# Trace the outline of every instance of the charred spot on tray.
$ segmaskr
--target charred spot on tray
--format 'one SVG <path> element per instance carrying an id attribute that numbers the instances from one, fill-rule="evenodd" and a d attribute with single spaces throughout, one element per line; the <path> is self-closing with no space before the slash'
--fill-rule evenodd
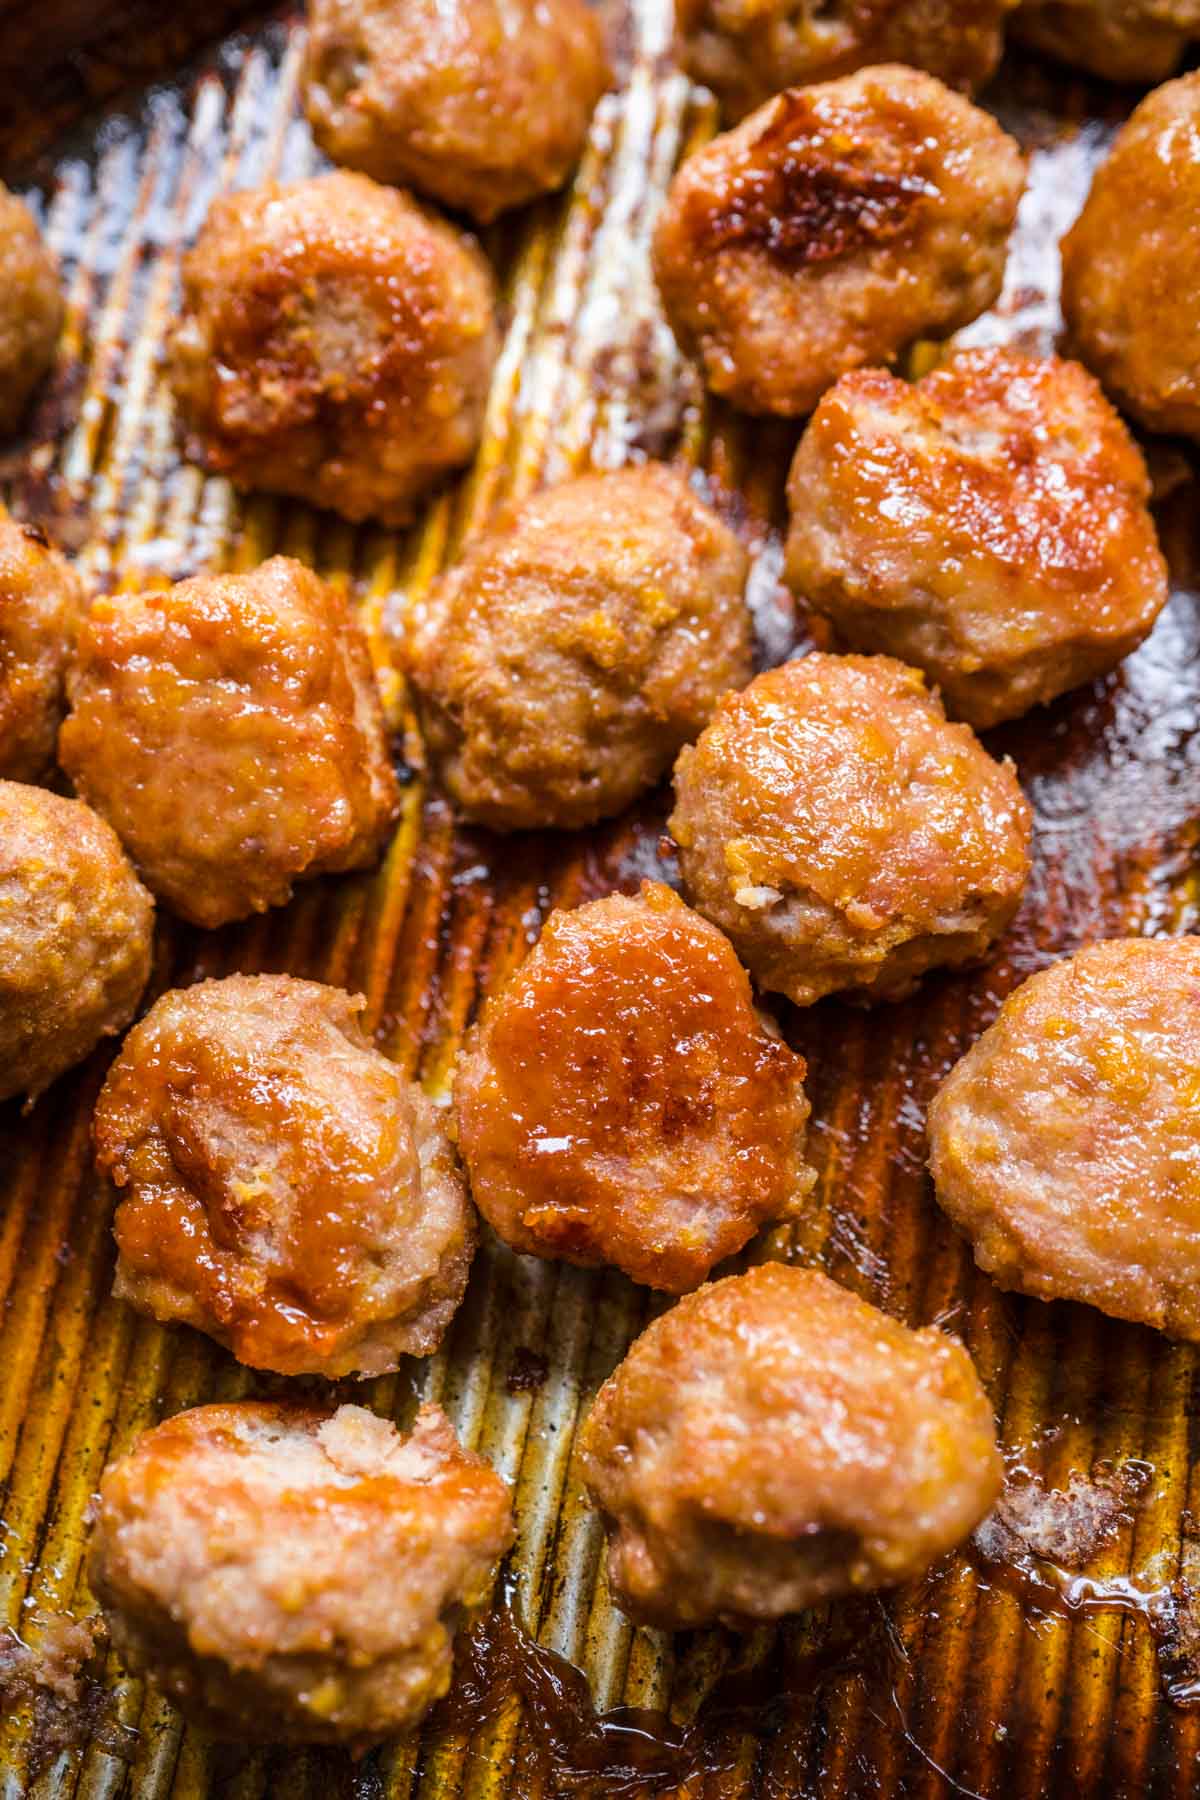
<path id="1" fill-rule="evenodd" d="M 518 1346 L 512 1356 L 506 1379 L 506 1390 L 513 1395 L 534 1392 L 540 1389 L 547 1377 L 549 1364 L 545 1356 L 526 1346 Z"/>

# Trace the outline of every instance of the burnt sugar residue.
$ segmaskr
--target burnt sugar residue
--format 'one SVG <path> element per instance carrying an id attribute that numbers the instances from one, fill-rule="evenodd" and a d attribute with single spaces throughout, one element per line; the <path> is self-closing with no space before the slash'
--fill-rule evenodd
<path id="1" fill-rule="evenodd" d="M 108 1638 L 98 1616 L 78 1621 L 68 1614 L 35 1611 L 23 1627 L 27 1638 L 6 1627 L 0 1630 L 0 1716 L 28 1713 L 31 1719 L 25 1774 L 32 1782 L 64 1751 L 93 1742 L 118 1759 L 129 1760 L 136 1743 L 136 1733 L 116 1721 L 114 1696 L 91 1671 Z"/>

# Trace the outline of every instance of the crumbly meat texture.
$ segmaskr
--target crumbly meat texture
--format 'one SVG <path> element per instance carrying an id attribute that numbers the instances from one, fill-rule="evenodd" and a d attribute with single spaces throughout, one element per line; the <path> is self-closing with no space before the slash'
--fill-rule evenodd
<path id="1" fill-rule="evenodd" d="M 796 1214 L 814 1180 L 802 1157 L 809 1110 L 803 1087 L 805 1065 L 756 1009 L 748 977 L 724 937 L 662 884 L 644 883 L 639 897 L 614 895 L 550 917 L 534 950 L 469 1035 L 454 1081 L 457 1130 L 476 1202 L 499 1236 L 519 1250 L 587 1265 L 610 1264 L 652 1287 L 679 1293 L 700 1284 L 717 1262 L 739 1250 L 764 1222 Z"/>
<path id="2" fill-rule="evenodd" d="M 832 622 L 841 641 L 856 650 L 888 653 L 922 669 L 939 688 L 950 712 L 982 730 L 1106 673 L 1146 637 L 1168 596 L 1167 573 L 1148 506 L 1150 483 L 1141 453 L 1092 376 L 1077 363 L 987 349 L 963 352 L 913 386 L 880 369 L 847 374 L 823 397 L 791 465 L 786 575 L 793 589 Z"/>
<path id="3" fill-rule="evenodd" d="M 1162 81 L 1178 66 L 1190 38 L 1200 35 L 1200 0 L 1023 0 L 1011 20 L 1010 31 L 1016 40 L 1052 55 L 1064 63 L 1109 80 L 1129 83 Z"/>
<path id="4" fill-rule="evenodd" d="M 0 778 L 29 783 L 44 778 L 53 765 L 57 735 L 65 704 L 65 677 L 85 603 L 83 587 L 75 572 L 38 529 L 0 514 Z"/>
<path id="5" fill-rule="evenodd" d="M 858 366 L 891 362 L 918 337 L 945 337 L 983 312 L 998 295 L 1024 177 L 1022 153 L 993 119 L 930 75 L 886 64 L 812 88 L 787 90 L 688 159 L 674 178 L 655 231 L 654 272 L 670 324 L 683 349 L 699 359 L 707 386 L 746 411 L 792 416 L 808 414 L 839 375 Z"/>
<path id="6" fill-rule="evenodd" d="M 115 1293 L 161 1321 L 183 1321 L 209 1333 L 248 1365 L 289 1374 L 374 1376 L 396 1370 L 402 1357 L 436 1349 L 463 1295 L 475 1242 L 474 1217 L 445 1127 L 428 1097 L 370 1045 L 359 1019 L 365 1001 L 328 986 L 273 974 L 211 980 L 163 996 L 127 1038 L 100 1095 L 93 1126 L 97 1165 L 120 1192 L 114 1225 L 119 1255 Z"/>
<path id="7" fill-rule="evenodd" d="M 673 470 L 654 465 L 581 477 L 537 495 L 512 510 L 436 587 L 409 654 L 425 741 L 454 802 L 463 815 L 497 829 L 580 827 L 620 811 L 665 774 L 680 747 L 699 733 L 722 694 L 743 684 L 752 674 L 752 631 L 744 594 L 748 558 L 735 536 Z"/>
<path id="8" fill-rule="evenodd" d="M 1062 243 L 1063 309 L 1073 347 L 1098 376 L 1118 403 L 1147 429 L 1200 439 L 1200 310 L 1194 300 L 1200 288 L 1200 70 L 1158 88 L 1139 105 L 1117 137 L 1109 157 L 1096 172 L 1084 209 Z"/>
<path id="9" fill-rule="evenodd" d="M 62 1073 L 88 1055 L 102 1037 L 118 1034 L 129 1023 L 150 973 L 153 932 L 153 904 L 108 825 L 87 806 L 36 787 L 0 780 L 0 1099 L 23 1093 L 33 1100 Z"/>
<path id="10" fill-rule="evenodd" d="M 14 432 L 21 423 L 34 392 L 53 363 L 64 316 L 64 306 L 56 260 L 44 242 L 36 222 L 27 205 L 0 182 L 0 437 Z"/>
<path id="11" fill-rule="evenodd" d="M 495 286 L 487 264 L 472 240 L 404 195 L 358 174 L 339 171 L 284 186 L 274 184 L 217 198 L 183 267 L 183 308 L 170 345 L 171 377 L 191 457 L 243 488 L 280 492 L 359 520 L 405 525 L 423 494 L 472 458 L 478 445 L 497 342 Z"/>
<path id="12" fill-rule="evenodd" d="M 933 966 L 958 966 L 980 958 L 1013 918 L 1028 871 L 1032 815 L 1011 767 L 991 758 L 968 727 L 950 722 L 918 672 L 887 658 L 813 654 L 758 676 L 745 691 L 724 701 L 695 746 L 682 752 L 676 768 L 676 806 L 668 826 L 678 845 L 686 897 L 726 933 L 759 984 L 805 1006 L 840 988 L 862 999 L 901 999 Z"/>
<path id="13" fill-rule="evenodd" d="M 1200 939 L 1122 939 L 1100 943 L 1033 975 L 1008 998 L 994 1023 L 951 1071 L 929 1108 L 930 1163 L 940 1204 L 973 1244 L 976 1262 L 1000 1284 L 1044 1299 L 1071 1298 L 1191 1341 L 1200 1341 L 1200 1117 L 1196 1110 L 1200 1056 Z"/>
<path id="14" fill-rule="evenodd" d="M 599 18 L 582 0 L 380 0 L 312 0 L 308 17 L 305 105 L 317 142 L 334 161 L 387 183 L 410 186 L 483 222 L 564 184 L 579 158 L 594 108 L 610 79 Z"/>
<path id="15" fill-rule="evenodd" d="M 670 1629 L 720 1623 L 736 1628 L 784 1616 L 842 1594 L 895 1584 L 916 1576 L 969 1533 L 998 1498 L 1003 1476 L 990 1405 L 966 1350 L 937 1329 L 911 1330 L 814 1271 L 768 1263 L 690 1294 L 648 1327 L 601 1390 L 583 1429 L 581 1470 L 608 1532 L 608 1579 L 619 1605 L 635 1619 Z"/>
<path id="16" fill-rule="evenodd" d="M 441 1409 L 424 1405 L 405 1439 L 390 1422 L 354 1405 L 331 1414 L 297 1407 L 243 1402 L 194 1408 L 145 1433 L 103 1477 L 88 1572 L 119 1654 L 129 1668 L 148 1675 L 187 1715 L 220 1737 L 273 1742 L 347 1743 L 360 1750 L 415 1723 L 449 1685 L 453 1635 L 465 1612 L 481 1602 L 513 1533 L 508 1489 L 482 1458 L 463 1451 Z"/>
<path id="17" fill-rule="evenodd" d="M 97 599 L 83 625 L 69 685 L 70 712 L 60 732 L 59 759 L 81 792 L 114 826 L 149 886 L 187 920 L 211 928 L 285 902 L 300 877 L 364 867 L 375 861 L 396 817 L 399 799 L 367 646 L 344 596 L 298 562 L 277 556 L 247 574 L 194 577 L 167 589 Z"/>

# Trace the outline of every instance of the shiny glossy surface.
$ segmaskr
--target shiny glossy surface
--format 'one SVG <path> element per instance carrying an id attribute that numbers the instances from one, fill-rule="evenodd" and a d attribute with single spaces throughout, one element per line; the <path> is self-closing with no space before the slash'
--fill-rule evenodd
<path id="1" fill-rule="evenodd" d="M 53 766 L 58 730 L 65 707 L 65 678 L 85 600 L 82 582 L 38 528 L 21 525 L 0 515 L 0 779 L 30 782 L 45 778 Z"/>

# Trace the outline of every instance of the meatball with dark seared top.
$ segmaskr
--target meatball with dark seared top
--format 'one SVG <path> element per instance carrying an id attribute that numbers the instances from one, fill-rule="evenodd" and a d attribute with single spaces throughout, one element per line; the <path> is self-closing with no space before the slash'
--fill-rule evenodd
<path id="1" fill-rule="evenodd" d="M 562 185 L 579 159 L 594 106 L 610 80 L 598 15 L 580 0 L 309 0 L 304 102 L 317 142 L 335 162 L 363 171 L 377 180 L 410 186 L 483 222 Z"/>
<path id="2" fill-rule="evenodd" d="M 1009 28 L 1018 41 L 1050 54 L 1069 65 L 1110 80 L 1129 83 L 1161 81 L 1176 69 L 1191 38 L 1200 36 L 1200 0 L 1021 0 Z"/>
<path id="3" fill-rule="evenodd" d="M 662 884 L 645 883 L 638 898 L 614 895 L 550 917 L 534 950 L 469 1034 L 455 1077 L 456 1128 L 477 1204 L 497 1233 L 516 1249 L 586 1265 L 611 1264 L 650 1286 L 677 1293 L 701 1283 L 715 1263 L 739 1250 L 763 1223 L 796 1214 L 813 1182 L 802 1155 L 809 1110 L 803 1087 L 805 1065 L 755 1007 L 749 980 L 725 938 Z"/>
<path id="4" fill-rule="evenodd" d="M 435 1350 L 463 1295 L 475 1243 L 474 1219 L 459 1168 L 438 1113 L 426 1096 L 369 1043 L 359 1019 L 365 1001 L 331 987 L 275 974 L 210 980 L 163 996 L 128 1036 L 100 1095 L 93 1126 L 97 1166 L 118 1188 L 116 1294 L 162 1321 L 184 1321 L 212 1335 L 248 1365 L 288 1374 L 373 1375 L 395 1371 L 401 1357 Z"/>
<path id="5" fill-rule="evenodd" d="M 817 87 L 789 89 L 687 159 L 672 183 L 653 238 L 654 271 L 667 316 L 681 347 L 699 359 L 707 386 L 746 411 L 793 416 L 807 414 L 841 373 L 866 364 L 890 363 L 918 337 L 945 337 L 986 310 L 999 292 L 1025 173 L 1020 150 L 992 118 L 928 74 L 885 64 Z"/>
<path id="6" fill-rule="evenodd" d="M 0 437 L 12 433 L 20 425 L 34 391 L 53 364 L 64 315 L 64 306 L 56 261 L 44 242 L 33 215 L 25 203 L 0 183 Z"/>
<path id="7" fill-rule="evenodd" d="M 154 902 L 137 878 L 114 832 L 90 807 L 36 787 L 0 780 L 0 1099 L 23 1093 L 32 1101 L 63 1072 L 85 1058 L 102 1038 L 120 1033 L 131 1019 L 151 971 Z"/>
<path id="8" fill-rule="evenodd" d="M 842 1594 L 872 1590 L 913 1578 L 966 1537 L 998 1498 L 1003 1474 L 990 1406 L 966 1350 L 938 1329 L 911 1330 L 814 1271 L 770 1263 L 691 1293 L 648 1327 L 601 1390 L 582 1431 L 581 1470 L 608 1532 L 608 1579 L 618 1604 L 635 1619 L 672 1630 L 720 1622 L 735 1629 L 782 1617 Z"/>
<path id="9" fill-rule="evenodd" d="M 158 592 L 128 593 L 97 599 L 80 632 L 76 664 L 69 680 L 70 713 L 60 732 L 59 760 L 78 788 L 114 826 L 150 888 L 184 917 L 210 928 L 286 902 L 300 877 L 365 867 L 378 857 L 398 809 L 398 795 L 368 649 L 344 596 L 297 561 L 277 556 L 249 573 L 195 577 Z"/>
<path id="10" fill-rule="evenodd" d="M 473 241 L 402 194 L 357 174 L 341 171 L 286 185 L 274 184 L 217 198 L 183 267 L 183 308 L 170 345 L 171 380 L 187 434 L 187 454 L 240 487 L 283 493 L 358 520 L 404 525 L 426 492 L 473 457 L 479 441 L 498 339 L 493 276 Z"/>
<path id="11" fill-rule="evenodd" d="M 513 1534 L 509 1490 L 483 1459 L 462 1449 L 440 1408 L 423 1406 L 405 1438 L 390 1422 L 354 1405 L 331 1413 L 298 1406 L 237 1402 L 192 1408 L 145 1432 L 102 1478 L 88 1573 L 121 1660 L 156 1683 L 188 1716 L 219 1737 L 262 1742 L 345 1743 L 357 1752 L 414 1724 L 450 1684 L 453 1636 L 460 1620 L 483 1600 Z"/>
<path id="12" fill-rule="evenodd" d="M 1107 672 L 1146 637 L 1168 596 L 1167 572 L 1148 507 L 1150 485 L 1142 455 L 1093 377 L 1077 363 L 985 348 L 961 353 L 913 386 L 880 369 L 847 374 L 822 398 L 796 454 L 787 486 L 791 513 L 785 573 L 794 590 L 831 621 L 840 640 L 855 650 L 886 652 L 921 668 L 938 686 L 951 712 L 982 730 Z"/>
<path id="13" fill-rule="evenodd" d="M 743 594 L 748 560 L 736 537 L 672 469 L 651 465 L 581 477 L 536 495 L 509 512 L 436 586 L 411 648 L 410 663 L 426 743 L 455 805 L 466 817 L 500 830 L 583 826 L 618 812 L 665 774 L 680 747 L 699 733 L 721 694 L 746 682 L 751 672 L 752 627 Z"/>
<path id="14" fill-rule="evenodd" d="M 42 779 L 53 765 L 58 731 L 65 705 L 65 679 L 85 601 L 82 584 L 66 559 L 51 547 L 41 530 L 0 514 L 0 778 L 29 782 Z"/>
<path id="15" fill-rule="evenodd" d="M 726 933 L 758 982 L 804 1006 L 841 988 L 862 999 L 901 999 L 932 967 L 962 965 L 982 956 L 1015 914 L 1028 871 L 1031 814 L 1011 766 L 994 761 L 968 727 L 950 722 L 920 673 L 888 658 L 812 654 L 760 675 L 742 693 L 726 698 L 695 746 L 682 751 L 675 774 L 676 805 L 668 826 L 679 847 L 685 894 Z"/>

